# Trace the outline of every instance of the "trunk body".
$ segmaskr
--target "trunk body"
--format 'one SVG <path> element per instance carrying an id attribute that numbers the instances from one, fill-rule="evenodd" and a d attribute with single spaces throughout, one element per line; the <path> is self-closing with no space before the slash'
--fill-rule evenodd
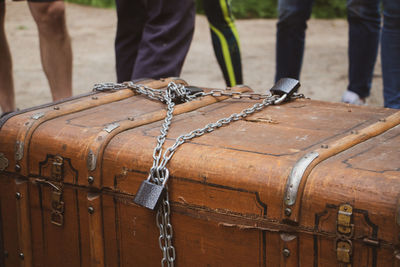
<path id="1" fill-rule="evenodd" d="M 300 99 L 292 102 L 268 107 L 252 115 L 194 139 L 180 146 L 167 166 L 170 171 L 169 187 L 176 266 L 399 266 L 400 188 L 400 113 L 390 109 L 353 106 Z M 133 204 L 133 198 L 153 163 L 153 152 L 166 112 L 164 104 L 126 90 L 92 94 L 54 105 L 26 111 L 0 122 L 0 266 L 159 266 L 162 256 L 158 241 L 159 231 L 156 225 L 156 212 Z M 171 146 L 177 137 L 254 105 L 255 101 L 208 96 L 194 101 L 177 105 L 164 148 Z M 154 88 L 164 88 L 171 79 L 159 81 L 141 81 Z M 244 92 L 249 88 L 232 88 Z"/>

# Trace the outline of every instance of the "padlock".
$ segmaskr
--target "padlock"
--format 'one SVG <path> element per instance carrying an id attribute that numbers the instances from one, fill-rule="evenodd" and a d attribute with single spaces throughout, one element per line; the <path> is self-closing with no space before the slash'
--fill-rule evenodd
<path id="1" fill-rule="evenodd" d="M 277 95 L 282 96 L 286 94 L 286 98 L 290 97 L 290 96 L 296 92 L 300 86 L 300 84 L 298 80 L 290 78 L 281 78 L 270 90 L 270 91 L 272 94 L 273 95 Z"/>
<path id="2" fill-rule="evenodd" d="M 204 92 L 204 90 L 198 87 L 194 86 L 185 86 L 185 89 L 187 93 L 186 95 L 192 96 L 200 93 Z M 180 104 L 185 103 L 185 96 L 181 96 L 183 97 L 178 97 L 173 100 L 175 104 Z"/>
<path id="3" fill-rule="evenodd" d="M 161 202 L 163 198 L 166 191 L 164 186 L 155 184 L 150 182 L 149 180 L 144 180 L 141 185 L 135 196 L 134 201 L 137 204 L 152 210 L 156 210 Z"/>
<path id="4" fill-rule="evenodd" d="M 165 167 L 164 172 L 163 183 L 160 185 L 150 182 L 151 174 L 148 179 L 143 181 L 137 192 L 135 197 L 134 202 L 139 205 L 147 208 L 151 210 L 157 210 L 163 199 L 167 190 L 165 186 L 167 181 L 169 177 L 169 171 Z"/>

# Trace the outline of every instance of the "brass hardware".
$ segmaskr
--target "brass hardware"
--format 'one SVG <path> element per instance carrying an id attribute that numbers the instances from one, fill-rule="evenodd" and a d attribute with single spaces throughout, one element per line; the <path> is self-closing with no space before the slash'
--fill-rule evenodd
<path id="1" fill-rule="evenodd" d="M 19 258 L 22 260 L 24 260 L 24 255 L 21 251 L 21 253 L 19 253 Z"/>
<path id="2" fill-rule="evenodd" d="M 352 246 L 352 242 L 349 240 L 338 240 L 336 244 L 337 259 L 339 262 L 351 264 Z"/>
<path id="3" fill-rule="evenodd" d="M 59 110 L 61 108 L 57 106 L 54 106 L 53 109 L 55 110 Z"/>
<path id="4" fill-rule="evenodd" d="M 354 232 L 354 226 L 355 225 L 351 224 L 352 220 L 353 208 L 348 204 L 344 204 L 339 207 L 337 223 L 337 232 L 343 235 L 345 235 L 351 238 Z"/>
<path id="5" fill-rule="evenodd" d="M 16 193 L 16 198 L 17 200 L 21 199 L 21 193 L 19 192 Z"/>
<path id="6" fill-rule="evenodd" d="M 134 117 L 128 117 L 129 122 L 130 121 L 134 121 Z"/>
<path id="7" fill-rule="evenodd" d="M 3 171 L 8 167 L 9 163 L 8 159 L 7 159 L 3 153 L 0 153 L 0 171 Z"/>
<path id="8" fill-rule="evenodd" d="M 51 172 L 51 176 L 54 180 L 59 181 L 61 181 L 63 177 L 63 159 L 62 157 L 57 155 L 57 156 L 54 157 L 52 164 Z"/>
<path id="9" fill-rule="evenodd" d="M 61 156 L 57 155 L 52 158 L 51 171 L 51 178 L 54 180 L 55 184 L 48 181 L 45 183 L 52 185 L 51 206 L 52 209 L 51 214 L 51 223 L 57 226 L 63 226 L 64 220 L 64 216 L 65 204 L 62 197 L 63 193 L 63 184 L 62 184 L 64 173 L 64 160 Z"/>
<path id="10" fill-rule="evenodd" d="M 346 263 L 348 267 L 350 267 L 352 263 L 352 241 L 350 240 L 353 236 L 354 232 L 353 215 L 353 207 L 348 204 L 341 204 L 339 208 L 337 216 L 337 222 L 336 233 L 337 235 L 336 244 L 337 260 L 342 263 Z"/>
<path id="11" fill-rule="evenodd" d="M 57 191 L 53 189 L 52 192 L 52 198 L 51 205 L 52 209 L 51 214 L 51 223 L 57 226 L 62 226 L 64 221 L 64 213 L 65 205 L 63 201 L 62 200 L 62 193 L 61 191 Z"/>
<path id="12" fill-rule="evenodd" d="M 284 248 L 282 252 L 284 257 L 288 258 L 290 255 L 290 250 L 286 248 L 285 249 Z"/>
<path id="13" fill-rule="evenodd" d="M 327 144 L 323 144 L 322 143 L 321 148 L 326 149 L 329 147 Z"/>

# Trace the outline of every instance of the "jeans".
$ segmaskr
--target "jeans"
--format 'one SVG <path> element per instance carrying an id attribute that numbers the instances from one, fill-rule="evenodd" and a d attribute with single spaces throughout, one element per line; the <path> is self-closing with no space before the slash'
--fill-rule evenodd
<path id="1" fill-rule="evenodd" d="M 384 21 L 382 31 L 381 26 L 380 0 L 347 0 L 349 31 L 349 83 L 348 90 L 355 92 L 362 98 L 369 97 L 374 67 L 378 51 L 379 41 L 381 41 L 381 53 L 384 94 L 384 107 L 400 108 L 400 1 L 382 0 L 384 9 L 383 15 Z M 305 38 L 305 33 L 307 26 L 307 21 L 310 17 L 312 8 L 313 0 L 279 0 L 278 6 L 279 18 L 277 26 L 276 69 L 275 79 L 278 80 L 283 77 L 299 78 L 303 58 Z"/>
<path id="2" fill-rule="evenodd" d="M 128 81 L 143 78 L 152 78 L 156 79 L 168 77 L 179 77 L 183 64 L 191 43 L 194 30 L 195 14 L 195 2 L 191 0 L 116 0 L 116 5 L 118 21 L 115 42 L 116 65 L 117 79 L 118 82 Z"/>

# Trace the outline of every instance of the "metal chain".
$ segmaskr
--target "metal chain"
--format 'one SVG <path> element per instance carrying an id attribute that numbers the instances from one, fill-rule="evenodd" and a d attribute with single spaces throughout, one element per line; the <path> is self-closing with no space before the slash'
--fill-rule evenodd
<path id="1" fill-rule="evenodd" d="M 166 183 L 169 177 L 169 171 L 166 166 L 180 145 L 192 139 L 214 131 L 215 130 L 232 122 L 242 119 L 271 105 L 279 104 L 286 99 L 286 95 L 280 96 L 268 94 L 249 93 L 249 94 L 227 90 L 213 90 L 209 92 L 200 92 L 190 95 L 190 92 L 183 85 L 170 82 L 166 90 L 155 89 L 139 84 L 135 84 L 132 82 L 126 82 L 117 84 L 111 83 L 96 84 L 93 90 L 100 91 L 105 91 L 127 89 L 131 89 L 152 99 L 160 101 L 167 104 L 167 113 L 160 130 L 160 134 L 157 138 L 157 144 L 153 152 L 153 164 L 150 170 L 148 178 L 153 182 L 159 185 L 164 185 L 166 189 L 166 193 L 160 207 L 157 211 L 156 219 L 156 223 L 160 233 L 159 238 L 159 245 L 163 255 L 161 262 L 161 266 L 166 266 L 173 267 L 176 256 L 175 248 L 172 244 L 173 230 L 170 218 L 171 213 L 168 193 L 168 187 Z M 179 136 L 171 147 L 167 148 L 163 154 L 163 147 L 172 121 L 175 104 L 173 100 L 178 99 L 184 102 L 188 102 L 204 96 L 210 96 L 217 97 L 226 96 L 235 99 L 263 100 L 261 103 L 256 103 L 251 107 L 243 110 L 239 113 L 233 113 L 229 117 L 220 119 L 213 123 L 207 124 L 205 127 L 196 129 L 186 134 Z M 303 94 L 295 94 L 289 99 L 303 98 Z"/>

